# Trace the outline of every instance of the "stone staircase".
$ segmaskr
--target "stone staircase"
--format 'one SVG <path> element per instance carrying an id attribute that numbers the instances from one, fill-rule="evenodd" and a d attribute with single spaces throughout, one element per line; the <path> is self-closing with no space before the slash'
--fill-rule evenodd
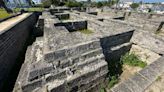
<path id="1" fill-rule="evenodd" d="M 108 65 L 106 60 L 110 61 L 113 59 L 117 59 L 124 53 L 128 51 L 131 45 L 130 40 L 133 34 L 133 30 L 124 31 L 113 33 L 110 31 L 104 29 L 104 33 L 100 36 L 96 36 L 95 34 L 91 35 L 96 37 L 94 37 L 83 35 L 78 32 L 75 33 L 73 32 L 70 33 L 66 28 L 56 27 L 53 25 L 57 22 L 49 17 L 49 19 L 45 18 L 44 27 L 44 37 L 38 37 L 34 43 L 28 49 L 26 53 L 26 57 L 25 62 L 22 66 L 21 70 L 18 77 L 14 88 L 14 92 L 87 92 L 85 91 L 94 92 L 98 92 L 101 85 L 106 82 L 106 76 L 108 72 Z M 50 16 L 47 14 L 45 17 Z M 109 26 L 104 26 L 107 28 Z"/>
<path id="2" fill-rule="evenodd" d="M 85 91 L 89 90 L 97 85 L 98 85 L 104 81 L 105 81 L 105 76 L 106 76 L 108 72 L 108 68 L 107 63 L 104 58 L 104 57 L 100 44 L 100 42 L 96 41 L 90 41 L 82 44 L 76 45 L 75 46 L 70 48 L 64 49 L 65 52 L 63 52 L 63 49 L 59 50 L 57 50 L 57 54 L 54 50 L 54 57 L 56 57 L 57 58 L 52 58 L 55 60 L 47 61 L 44 60 L 49 60 L 49 58 L 45 59 L 43 51 L 44 46 L 43 42 L 43 38 L 37 38 L 36 40 L 31 47 L 27 50 L 25 63 L 23 65 L 20 74 L 19 72 L 19 77 L 17 81 L 17 83 L 21 83 L 20 84 L 16 84 L 17 88 L 22 91 L 25 92 L 38 91 L 48 90 L 48 92 L 56 92 L 77 91 Z M 69 54 L 67 52 L 72 50 L 78 50 L 79 53 L 75 53 Z M 66 54 L 62 54 L 62 57 L 60 52 L 61 52 Z M 59 56 L 61 57 L 59 59 L 58 56 Z M 14 91 L 18 91 L 18 89 L 17 90 Z"/>

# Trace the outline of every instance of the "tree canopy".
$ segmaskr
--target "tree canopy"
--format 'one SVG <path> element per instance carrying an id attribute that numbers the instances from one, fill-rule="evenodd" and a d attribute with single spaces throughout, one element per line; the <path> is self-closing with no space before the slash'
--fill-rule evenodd
<path id="1" fill-rule="evenodd" d="M 139 4 L 138 3 L 134 3 L 129 6 L 133 9 L 135 9 L 139 7 Z"/>
<path id="2" fill-rule="evenodd" d="M 80 2 L 74 1 L 69 1 L 65 3 L 66 6 L 71 7 L 82 7 L 84 5 Z"/>

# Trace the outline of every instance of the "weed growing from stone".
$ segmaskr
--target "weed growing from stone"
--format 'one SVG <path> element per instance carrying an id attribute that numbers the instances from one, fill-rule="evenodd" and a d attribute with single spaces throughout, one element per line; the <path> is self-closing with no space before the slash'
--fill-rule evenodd
<path id="1" fill-rule="evenodd" d="M 159 76 L 158 77 L 156 80 L 157 81 L 161 81 L 162 78 Z"/>
<path id="2" fill-rule="evenodd" d="M 98 92 L 106 92 L 105 88 L 100 88 L 100 91 Z"/>
<path id="3" fill-rule="evenodd" d="M 126 64 L 132 66 L 140 66 L 138 67 L 144 68 L 147 64 L 138 58 L 138 56 L 133 53 L 126 53 L 125 55 L 120 58 L 122 59 L 120 59 L 123 64 Z"/>
<path id="4" fill-rule="evenodd" d="M 86 34 L 92 34 L 94 32 L 88 29 L 82 29 L 84 30 L 79 30 L 79 32 Z"/>
<path id="5" fill-rule="evenodd" d="M 160 31 L 155 31 L 154 33 L 157 35 L 158 35 L 162 32 Z"/>
<path id="6" fill-rule="evenodd" d="M 118 78 L 115 76 L 111 76 L 111 79 L 109 81 L 108 88 L 112 88 L 113 86 L 119 82 Z"/>

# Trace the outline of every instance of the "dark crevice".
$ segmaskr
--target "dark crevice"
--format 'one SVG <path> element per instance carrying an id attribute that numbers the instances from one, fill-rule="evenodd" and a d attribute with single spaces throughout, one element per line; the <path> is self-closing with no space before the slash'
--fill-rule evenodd
<path id="1" fill-rule="evenodd" d="M 125 43 L 130 43 L 130 38 L 131 40 L 134 31 L 129 31 L 131 32 L 128 32 L 120 34 L 107 37 L 103 38 L 100 39 L 102 50 L 103 48 L 103 53 L 105 57 L 105 59 L 108 64 L 108 71 L 109 71 L 107 75 L 107 78 L 109 81 L 113 79 L 112 78 L 113 76 L 117 78 L 117 80 L 122 73 L 123 72 L 122 67 L 123 63 L 120 60 L 122 56 L 126 54 L 126 53 L 130 51 L 132 44 L 127 44 L 129 45 L 122 46 L 121 45 Z M 117 46 L 119 46 L 121 47 L 118 49 L 114 50 L 110 49 Z"/>

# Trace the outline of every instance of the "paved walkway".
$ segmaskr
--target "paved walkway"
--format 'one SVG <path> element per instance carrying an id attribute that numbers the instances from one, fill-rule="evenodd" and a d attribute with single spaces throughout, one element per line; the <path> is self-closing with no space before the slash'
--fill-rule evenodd
<path id="1" fill-rule="evenodd" d="M 10 28 L 14 26 L 13 25 L 19 22 L 23 19 L 30 15 L 30 13 L 24 13 L 24 14 L 14 17 L 5 21 L 0 23 L 0 34 L 4 32 L 5 30 Z"/>

